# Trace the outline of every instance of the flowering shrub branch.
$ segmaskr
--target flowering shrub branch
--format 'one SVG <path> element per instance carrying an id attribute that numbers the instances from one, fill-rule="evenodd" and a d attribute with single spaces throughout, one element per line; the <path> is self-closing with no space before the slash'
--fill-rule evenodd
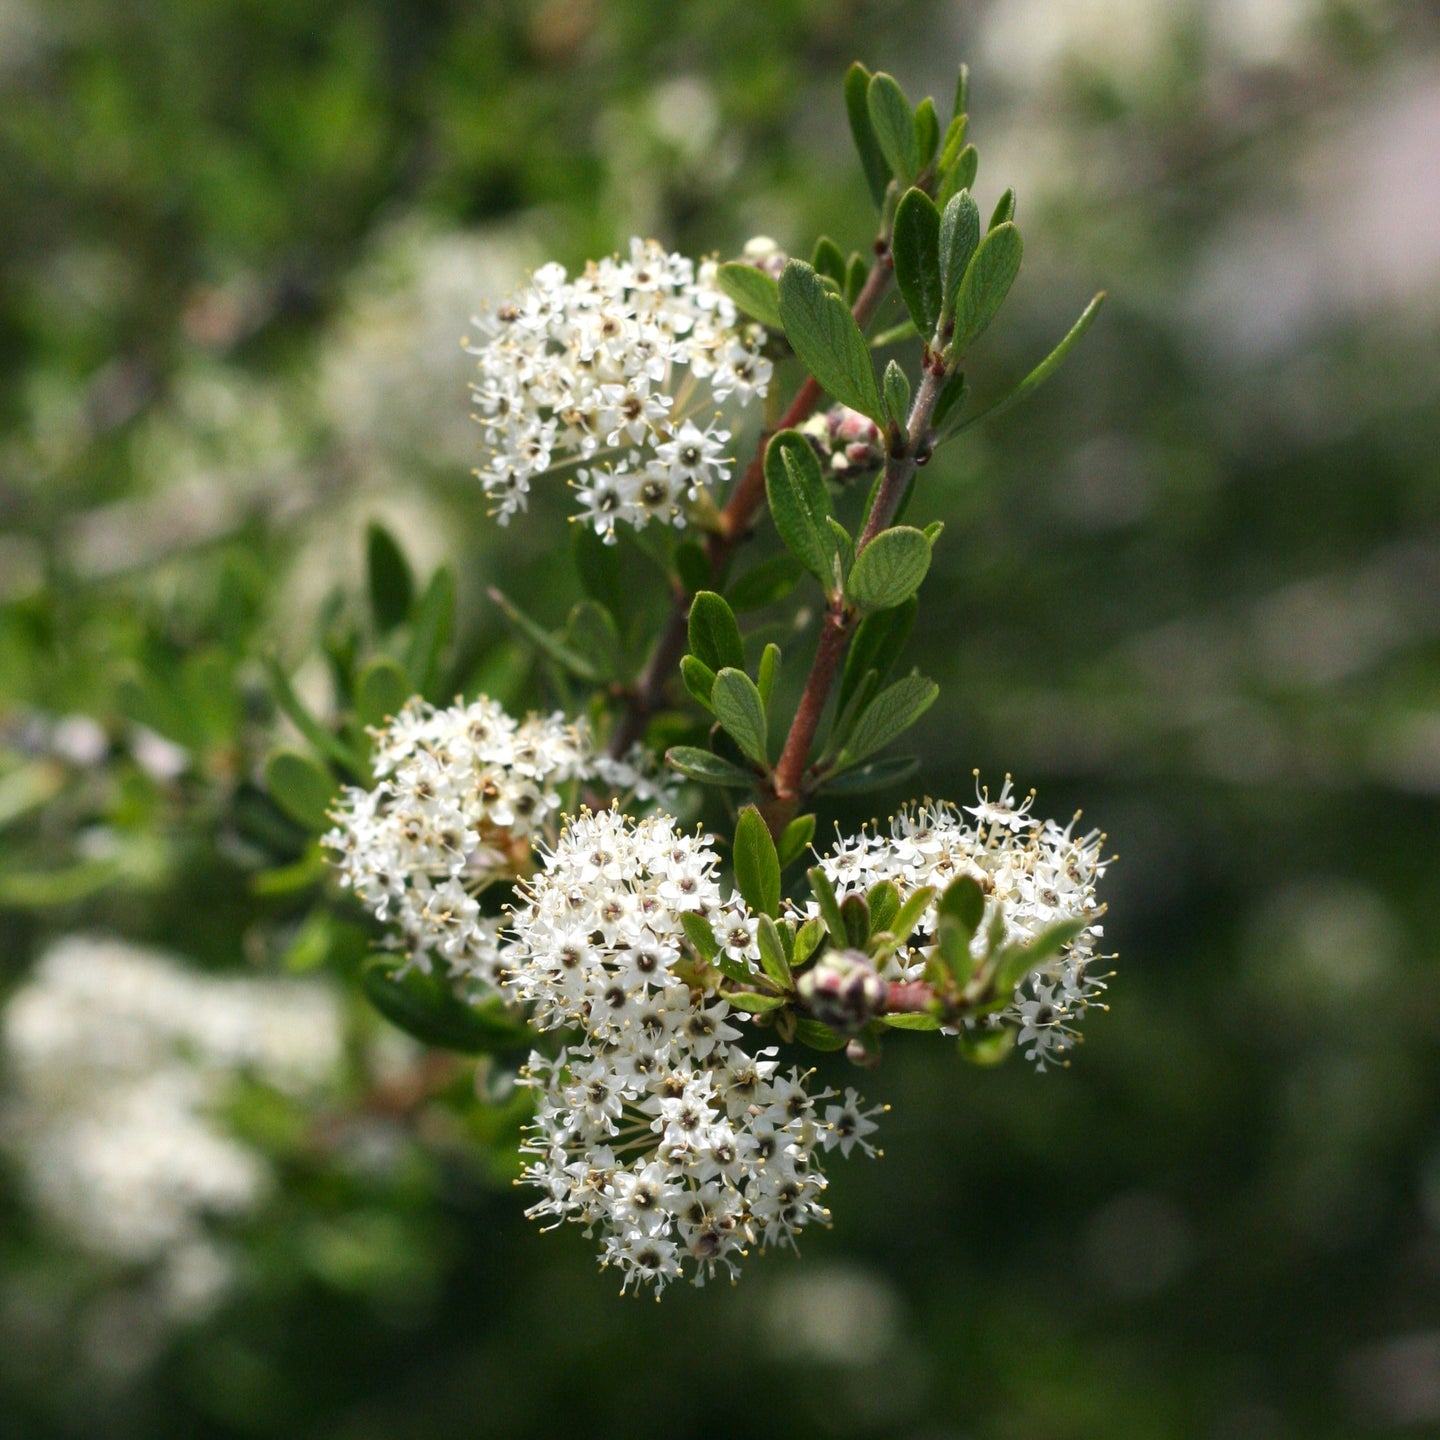
<path id="1" fill-rule="evenodd" d="M 475 403 L 486 456 L 476 473 L 502 524 L 525 512 L 534 485 L 564 471 L 577 501 L 584 600 L 558 635 L 495 592 L 511 621 L 549 665 L 594 694 L 583 714 L 512 716 L 487 696 L 433 705 L 452 590 L 443 572 L 419 598 L 392 543 L 371 539 L 376 633 L 409 627 L 407 654 L 371 656 L 347 684 L 354 711 L 335 726 L 310 716 L 277 672 L 278 698 L 313 750 L 276 752 L 266 770 L 275 805 L 311 833 L 382 939 L 362 986 L 380 1013 L 434 1047 L 496 1057 L 534 1101 L 521 1153 L 534 1218 L 582 1224 L 628 1289 L 736 1274 L 750 1249 L 790 1246 L 807 1223 L 826 1219 L 824 1154 L 872 1149 L 878 1109 L 782 1057 L 782 1046 L 839 1052 L 873 1070 L 891 1031 L 938 1032 L 980 1064 L 1020 1048 L 1040 1069 L 1065 1060 L 1101 992 L 1103 836 L 1034 817 L 1009 780 L 968 807 L 928 801 L 818 850 L 814 804 L 829 794 L 893 784 L 915 764 L 881 754 L 937 700 L 938 686 L 918 673 L 891 678 L 944 525 L 903 523 L 922 466 L 967 424 L 962 359 L 1005 302 L 1022 260 L 1012 191 L 981 230 L 962 70 L 953 116 L 943 134 L 932 100 L 913 107 L 893 79 L 854 65 L 845 80 L 850 125 L 881 220 L 869 260 L 820 240 L 808 262 L 754 241 L 740 261 L 694 263 L 645 240 L 573 277 L 547 264 L 518 295 L 477 321 Z M 747 638 L 739 616 L 814 581 L 824 598 L 813 655 L 791 714 L 782 704 L 780 645 Z M 671 603 L 632 674 L 625 639 L 630 583 L 613 557 L 623 538 L 662 569 Z M 731 844 L 678 818 L 713 792 L 741 792 Z M 779 415 L 736 478 L 729 445 L 754 397 Z M 782 549 L 734 578 L 733 564 L 767 512 Z M 1098 300 L 1008 400 L 1033 391 L 1085 332 Z M 893 277 L 908 319 L 873 340 L 866 335 Z M 877 377 L 874 351 L 907 340 L 921 343 L 915 384 L 896 358 Z M 786 406 L 775 402 L 780 366 L 793 358 L 805 374 Z M 860 515 L 844 492 L 858 476 L 874 476 Z M 674 715 L 681 687 L 703 720 Z"/>

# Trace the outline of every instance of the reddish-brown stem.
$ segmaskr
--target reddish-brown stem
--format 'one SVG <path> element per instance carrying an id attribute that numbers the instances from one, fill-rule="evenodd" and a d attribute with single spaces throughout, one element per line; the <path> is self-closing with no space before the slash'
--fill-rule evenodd
<path id="1" fill-rule="evenodd" d="M 845 654 L 857 615 L 839 596 L 830 607 L 801 700 L 772 776 L 762 809 L 770 829 L 777 836 L 805 798 L 806 766 L 831 688 Z M 857 555 L 892 522 L 916 469 L 923 446 L 928 445 L 930 419 L 945 379 L 944 368 L 928 366 L 912 407 L 907 434 L 892 451 L 872 509 L 857 546 Z"/>
<path id="2" fill-rule="evenodd" d="M 783 748 L 770 779 L 770 794 L 764 807 L 765 817 L 773 833 L 778 834 L 793 816 L 803 795 L 804 771 L 835 677 L 848 645 L 851 618 L 842 600 L 837 600 L 827 613 L 814 660 Z"/>
<path id="3" fill-rule="evenodd" d="M 806 379 L 773 429 L 763 432 L 755 453 L 720 513 L 716 529 L 707 537 L 705 548 L 713 584 L 720 580 L 735 548 L 749 534 L 754 516 L 765 497 L 764 455 L 771 434 L 799 425 L 812 414 L 823 392 L 813 378 Z M 612 758 L 622 756 L 642 735 L 651 716 L 663 702 L 666 689 L 684 653 L 691 592 L 677 586 L 673 608 L 611 734 L 607 748 Z M 851 310 L 863 330 L 871 319 L 889 281 L 892 265 L 886 238 L 876 242 L 876 260 Z"/>
<path id="4" fill-rule="evenodd" d="M 927 1013 L 937 997 L 932 986 L 922 981 L 894 982 L 889 983 L 883 1013 Z"/>

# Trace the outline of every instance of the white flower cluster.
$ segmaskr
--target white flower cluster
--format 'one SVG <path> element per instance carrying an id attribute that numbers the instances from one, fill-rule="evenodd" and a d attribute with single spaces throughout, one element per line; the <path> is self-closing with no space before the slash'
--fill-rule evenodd
<path id="1" fill-rule="evenodd" d="M 616 1264 L 623 1273 L 622 1289 L 652 1282 L 658 1291 L 692 1265 L 697 1285 L 723 1265 L 733 1278 L 748 1244 L 785 1245 L 810 1221 L 828 1216 L 819 1198 L 827 1183 L 815 1152 L 832 1148 L 873 1150 L 865 1137 L 876 1128 L 853 1091 L 808 1093 L 801 1072 L 780 1073 L 775 1049 L 741 1049 L 740 1016 L 726 1001 L 694 985 L 682 942 L 684 913 L 703 913 L 732 956 L 755 960 L 755 922 L 737 896 L 722 901 L 710 836 L 683 834 L 666 814 L 639 821 L 614 811 L 582 815 L 568 824 L 511 922 L 516 939 L 506 954 L 515 992 L 533 1004 L 538 1028 L 578 1027 L 584 1034 L 553 1058 L 532 1053 L 525 1080 L 537 1093 L 537 1117 L 524 1148 L 534 1158 L 523 1178 L 546 1193 L 528 1214 L 579 1223 L 602 1236 L 602 1265 Z"/>
<path id="2" fill-rule="evenodd" d="M 712 415 L 703 427 L 693 417 L 732 397 L 740 404 L 765 393 L 774 367 L 759 351 L 764 330 L 741 322 L 733 304 L 715 284 L 715 265 L 667 253 L 655 242 L 634 239 L 628 261 L 615 257 L 592 263 L 572 281 L 558 264 L 547 264 L 534 274 L 528 290 L 475 321 L 487 338 L 472 349 L 480 376 L 471 386 L 490 459 L 476 472 L 503 523 L 527 505 L 532 479 L 555 466 L 580 460 L 575 489 L 586 520 L 611 543 L 618 521 L 640 528 L 654 518 L 683 528 L 689 506 L 730 476 L 731 463 L 724 450 L 730 436 Z"/>
<path id="3" fill-rule="evenodd" d="M 558 829 L 562 785 L 588 779 L 644 801 L 664 795 L 639 755 L 632 764 L 596 754 L 583 727 L 566 722 L 559 714 L 516 721 L 495 701 L 484 697 L 440 710 L 416 697 L 384 726 L 374 730 L 374 788 L 346 787 L 334 811 L 335 827 L 324 836 L 343 881 L 378 919 L 395 924 L 411 963 L 428 974 L 437 955 L 453 975 L 499 989 L 499 917 L 482 916 L 476 895 L 494 880 L 529 874 L 536 842 Z"/>
<path id="4" fill-rule="evenodd" d="M 920 804 L 893 817 L 889 835 L 867 831 L 841 839 L 820 864 L 841 898 L 866 892 L 880 881 L 891 881 L 904 897 L 917 888 L 934 885 L 938 893 L 959 876 L 973 876 L 985 892 L 987 909 L 972 946 L 978 960 L 997 915 L 1003 928 L 1003 943 L 1024 942 L 1056 922 L 1084 918 L 1087 927 L 1051 962 L 1036 969 L 1020 987 L 1012 1004 L 985 1023 L 1016 1026 L 1018 1043 L 1039 1068 L 1062 1059 L 1077 1038 L 1074 1026 L 1104 988 L 1104 976 L 1094 974 L 1095 943 L 1103 934 L 1094 886 L 1106 869 L 1100 832 L 1074 835 L 1077 817 L 1066 826 L 1030 817 L 1033 794 L 1016 804 L 1008 776 L 998 798 L 980 790 L 976 805 L 963 808 L 947 802 Z M 927 952 L 923 944 L 934 934 L 935 912 L 933 903 L 916 928 L 917 947 L 887 961 L 886 978 L 913 979 L 923 973 Z"/>
<path id="5" fill-rule="evenodd" d="M 304 1095 L 334 1080 L 341 1058 L 340 1016 L 333 993 L 313 982 L 202 976 L 161 954 L 104 938 L 68 937 L 49 950 L 3 1012 L 3 1042 L 10 1085 L 4 1113 L 4 1136 L 40 1209 L 79 1244 L 127 1263 L 157 1263 L 172 1274 L 175 1304 L 201 1308 L 229 1283 L 229 1265 L 207 1230 L 207 1216 L 242 1217 L 262 1201 L 272 1180 L 266 1160 L 224 1130 L 213 1114 L 238 1074 L 247 1074 L 287 1094 Z M 195 1276 L 207 1278 L 197 1294 Z"/>

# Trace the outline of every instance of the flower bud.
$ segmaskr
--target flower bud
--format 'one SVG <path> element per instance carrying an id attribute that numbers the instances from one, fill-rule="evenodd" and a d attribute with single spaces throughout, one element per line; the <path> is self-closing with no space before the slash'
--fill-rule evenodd
<path id="1" fill-rule="evenodd" d="M 798 991 L 812 1017 L 835 1029 L 852 1032 L 861 1029 L 883 1008 L 888 992 L 888 985 L 876 972 L 868 956 L 857 949 L 830 951 L 811 969 L 802 974 L 798 982 Z"/>

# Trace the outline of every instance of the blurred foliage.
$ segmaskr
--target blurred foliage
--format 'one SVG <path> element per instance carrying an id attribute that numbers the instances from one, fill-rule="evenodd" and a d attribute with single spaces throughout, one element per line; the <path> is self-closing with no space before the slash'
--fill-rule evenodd
<path id="1" fill-rule="evenodd" d="M 869 210 L 844 129 L 839 79 L 852 57 L 941 94 L 967 56 L 983 204 L 1014 184 L 1028 243 L 1007 341 L 977 348 L 976 395 L 999 394 L 1058 339 L 1047 327 L 1103 285 L 1112 299 L 1072 363 L 1037 400 L 973 431 L 928 468 L 910 518 L 947 521 L 910 656 L 943 685 L 920 730 L 925 789 L 964 799 L 975 767 L 1037 786 L 1047 814 L 1081 803 L 1121 854 L 1107 884 L 1119 974 L 1069 1073 L 978 1072 L 897 1043 L 868 1090 L 891 1103 L 884 1164 L 835 1167 L 833 1232 L 748 1267 L 743 1285 L 621 1305 L 579 1236 L 536 1234 L 502 1160 L 512 1109 L 429 1103 L 469 1093 L 470 1071 L 444 1068 L 398 1099 L 357 1059 L 342 1107 L 364 1142 L 336 1152 L 263 1091 L 241 1093 L 232 1121 L 272 1155 L 280 1185 L 266 1208 L 235 1228 L 243 1281 L 220 1309 L 144 1343 L 128 1277 L 59 1238 L 8 1169 L 0 1186 L 0 1407 L 8 1436 L 236 1436 L 777 1434 L 1261 1439 L 1429 1432 L 1440 1422 L 1440 1140 L 1435 898 L 1440 892 L 1440 413 L 1434 360 L 1440 332 L 1440 37 L 1429 9 L 1395 0 L 1001 0 L 979 11 L 924 3 L 274 3 L 270 0 L 0 0 L 0 915 L 9 995 L 54 935 L 102 929 L 164 946 L 213 971 L 356 970 L 365 934 L 306 922 L 303 834 L 263 798 L 258 772 L 277 725 L 261 658 L 273 646 L 308 702 L 324 709 L 359 621 L 367 526 L 386 522 L 424 579 L 448 562 L 459 581 L 452 683 L 515 703 L 547 683 L 483 593 L 493 583 L 557 625 L 579 593 L 557 504 L 501 536 L 475 504 L 459 339 L 469 312 L 546 257 L 572 264 L 648 232 L 681 249 L 733 252 L 754 229 L 801 249 L 819 229 L 863 246 Z M 255 878 L 278 855 L 301 868 L 287 885 Z M 355 1046 L 384 1045 L 357 1010 Z"/>

